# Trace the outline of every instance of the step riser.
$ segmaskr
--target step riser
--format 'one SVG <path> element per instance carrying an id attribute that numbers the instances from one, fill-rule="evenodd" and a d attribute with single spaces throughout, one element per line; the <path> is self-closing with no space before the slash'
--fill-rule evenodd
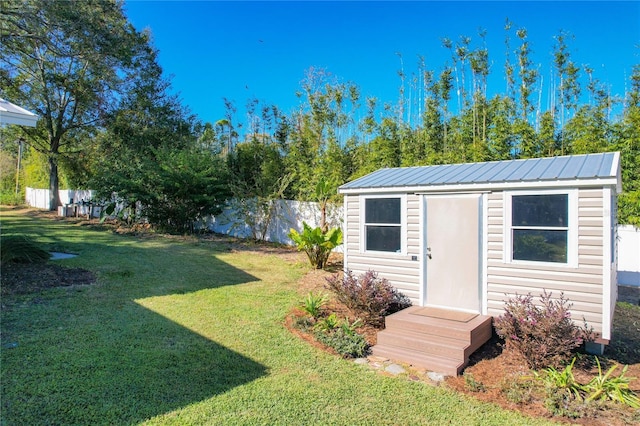
<path id="1" fill-rule="evenodd" d="M 394 330 L 406 330 L 427 335 L 440 336 L 449 338 L 459 340 L 468 344 L 472 343 L 472 338 L 474 331 L 492 328 L 490 318 L 481 323 L 473 330 L 461 329 L 463 330 L 457 330 L 451 327 L 435 325 L 416 321 L 412 321 L 406 317 L 393 317 L 391 316 L 386 318 L 385 325 L 385 329 Z"/>
<path id="2" fill-rule="evenodd" d="M 377 338 L 377 343 L 383 345 L 416 351 L 427 354 L 448 357 L 461 361 L 466 360 L 465 350 L 466 346 L 449 346 L 438 343 L 437 340 L 419 339 L 411 336 L 407 336 L 390 332 L 379 332 Z"/>
<path id="3" fill-rule="evenodd" d="M 409 351 L 398 351 L 397 348 L 390 348 L 383 346 L 375 345 L 372 350 L 373 355 L 393 359 L 402 360 L 402 362 L 412 365 L 412 366 L 422 368 L 447 375 L 454 376 L 458 375 L 464 367 L 465 363 L 453 363 L 451 360 L 443 359 L 436 357 L 429 357 L 429 355 L 412 353 Z"/>

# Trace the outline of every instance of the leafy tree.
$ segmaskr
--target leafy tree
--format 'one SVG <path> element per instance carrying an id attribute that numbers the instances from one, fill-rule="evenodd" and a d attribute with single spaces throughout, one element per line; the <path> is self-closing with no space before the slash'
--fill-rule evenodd
<path id="1" fill-rule="evenodd" d="M 564 128 L 566 121 L 577 106 L 579 99 L 580 92 L 579 77 L 579 69 L 571 59 L 569 49 L 567 43 L 567 38 L 572 38 L 570 34 L 565 31 L 561 31 L 556 37 L 556 45 L 554 49 L 554 64 L 556 68 L 556 76 L 559 81 L 557 85 L 558 89 L 557 99 L 559 103 L 561 132 L 560 135 L 560 154 L 563 155 L 567 152 L 565 141 Z"/>
<path id="2" fill-rule="evenodd" d="M 143 208 L 142 213 L 153 224 L 159 229 L 172 232 L 189 233 L 194 232 L 194 224 L 210 215 L 216 215 L 220 213 L 230 193 L 227 182 L 228 178 L 222 158 L 200 148 L 193 148 L 176 151 L 170 150 L 157 150 L 155 161 L 159 167 L 148 167 L 153 172 L 147 174 L 143 186 L 144 192 L 139 199 Z"/>
<path id="3" fill-rule="evenodd" d="M 249 141 L 237 144 L 236 149 L 226 157 L 227 166 L 230 172 L 230 190 L 233 195 L 230 205 L 241 219 L 241 223 L 235 223 L 231 226 L 248 226 L 254 240 L 265 240 L 270 225 L 276 214 L 276 201 L 284 197 L 293 177 L 290 173 L 284 172 L 284 161 L 281 155 L 278 145 L 267 138 L 257 138 L 255 134 Z"/>
<path id="4" fill-rule="evenodd" d="M 133 219 L 145 219 L 159 229 L 174 232 L 192 232 L 197 221 L 207 215 L 219 213 L 230 194 L 227 167 L 221 155 L 222 146 L 211 141 L 211 126 L 203 126 L 183 107 L 179 98 L 168 94 L 170 83 L 163 78 L 162 71 L 156 60 L 157 52 L 148 44 L 136 58 L 138 71 L 127 83 L 126 92 L 115 109 L 105 117 L 105 130 L 97 135 L 96 140 L 101 154 L 94 165 L 95 173 L 90 183 L 97 192 L 97 197 L 106 200 L 114 199 L 126 209 L 134 210 Z"/>
<path id="5" fill-rule="evenodd" d="M 303 200 L 312 199 L 317 179 L 322 175 L 336 187 L 349 177 L 352 168 L 346 164 L 351 162 L 351 157 L 345 149 L 355 130 L 354 113 L 357 108 L 360 95 L 358 87 L 351 83 L 342 83 L 325 70 L 311 68 L 308 72 L 298 95 L 303 101 L 300 108 L 290 120 L 291 128 L 287 150 L 287 169 L 295 175 L 292 191 L 296 198 Z"/>
<path id="6" fill-rule="evenodd" d="M 620 223 L 632 224 L 640 227 L 640 65 L 636 65 L 631 76 L 631 87 L 626 96 L 623 118 L 615 127 L 616 141 L 615 148 L 621 152 L 621 161 L 623 192 L 619 197 L 618 219 Z"/>
<path id="7" fill-rule="evenodd" d="M 37 128 L 26 130 L 30 144 L 48 157 L 49 171 L 50 209 L 57 209 L 59 180 L 58 174 L 59 158 L 64 155 L 74 155 L 74 150 L 81 149 L 81 138 L 90 137 L 94 129 L 103 122 L 105 114 L 114 106 L 119 90 L 129 74 L 135 72 L 135 58 L 140 48 L 146 46 L 148 36 L 137 32 L 127 20 L 122 9 L 123 2 L 115 1 L 90 0 L 79 2 L 33 0 L 17 1 L 3 1 L 0 12 L 2 18 L 0 52 L 0 85 L 3 89 L 3 95 L 23 105 L 41 117 Z"/>

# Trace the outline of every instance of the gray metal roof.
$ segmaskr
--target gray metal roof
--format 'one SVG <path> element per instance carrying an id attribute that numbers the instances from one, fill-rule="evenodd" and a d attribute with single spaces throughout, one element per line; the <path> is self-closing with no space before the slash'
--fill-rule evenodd
<path id="1" fill-rule="evenodd" d="M 358 189 L 393 188 L 405 187 L 409 188 L 442 187 L 448 185 L 458 185 L 491 186 L 498 184 L 533 182 L 537 184 L 545 182 L 594 180 L 606 179 L 614 182 L 619 180 L 619 152 L 591 154 L 488 162 L 382 169 L 345 184 L 339 188 L 339 192 L 351 192 Z"/>

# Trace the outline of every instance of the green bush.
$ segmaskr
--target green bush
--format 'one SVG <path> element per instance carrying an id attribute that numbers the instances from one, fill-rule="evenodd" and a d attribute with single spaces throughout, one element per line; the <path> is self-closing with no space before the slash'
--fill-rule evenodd
<path id="1" fill-rule="evenodd" d="M 0 192 L 0 205 L 22 205 L 25 201 L 24 194 L 15 194 L 14 190 L 4 190 Z"/>
<path id="2" fill-rule="evenodd" d="M 514 351 L 522 356 L 530 368 L 535 369 L 560 366 L 569 362 L 575 350 L 585 342 L 594 339 L 593 331 L 585 324 L 583 328 L 573 323 L 569 310 L 571 306 L 561 293 L 560 298 L 555 300 L 551 298 L 552 294 L 545 291 L 540 297 L 540 305 L 534 304 L 531 294 L 525 296 L 519 295 L 507 301 L 505 307 L 505 313 L 495 320 L 494 324 L 497 334 L 504 339 L 506 348 Z"/>
<path id="3" fill-rule="evenodd" d="M 324 233 L 320 227 L 312 228 L 305 222 L 303 222 L 303 230 L 301 234 L 292 227 L 288 235 L 300 251 L 304 251 L 307 255 L 312 266 L 317 269 L 322 269 L 325 267 L 331 251 L 342 243 L 342 230 L 338 228 L 331 229 Z"/>
<path id="4" fill-rule="evenodd" d="M 357 333 L 351 333 L 347 331 L 342 327 L 338 327 L 331 331 L 316 331 L 315 336 L 318 341 L 332 348 L 342 356 L 356 358 L 365 356 L 368 349 L 368 345 L 365 338 L 361 335 Z"/>
<path id="5" fill-rule="evenodd" d="M 341 279 L 338 274 L 327 279 L 328 288 L 335 293 L 338 300 L 363 319 L 365 323 L 377 326 L 382 324 L 385 316 L 403 309 L 411 305 L 410 299 L 390 285 L 386 279 L 378 277 L 377 272 L 369 271 L 357 277 L 353 276 L 352 272 L 348 271 Z"/>
<path id="6" fill-rule="evenodd" d="M 20 235 L 11 235 L 7 236 L 3 236 L 0 240 L 0 263 L 2 264 L 11 263 L 39 263 L 46 262 L 50 257 L 49 252 L 43 249 L 35 242 L 26 236 Z"/>

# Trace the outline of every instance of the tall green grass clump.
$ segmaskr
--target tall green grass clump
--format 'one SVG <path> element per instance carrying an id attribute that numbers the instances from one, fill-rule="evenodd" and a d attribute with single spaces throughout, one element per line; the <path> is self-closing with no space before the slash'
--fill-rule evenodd
<path id="1" fill-rule="evenodd" d="M 47 261 L 50 257 L 49 252 L 43 249 L 33 240 L 23 235 L 9 235 L 7 236 L 3 236 L 0 240 L 0 262 L 3 266 L 8 263 L 42 263 Z"/>

